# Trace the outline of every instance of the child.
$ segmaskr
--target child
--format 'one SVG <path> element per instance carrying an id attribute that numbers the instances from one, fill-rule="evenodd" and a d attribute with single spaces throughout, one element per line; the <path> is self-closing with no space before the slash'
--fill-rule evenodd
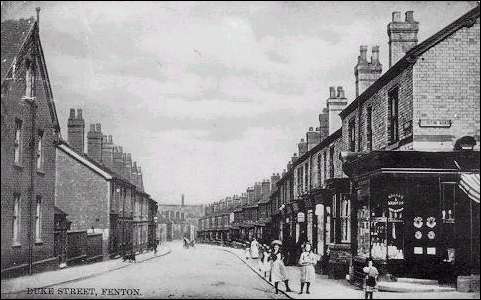
<path id="1" fill-rule="evenodd" d="M 277 295 L 279 290 L 278 288 L 279 282 L 284 281 L 286 288 L 286 292 L 293 292 L 289 287 L 288 282 L 287 271 L 283 261 L 280 249 L 281 242 L 275 239 L 271 244 L 273 248 L 272 253 L 269 257 L 268 261 L 272 262 L 271 263 L 271 270 L 270 275 L 275 287 L 275 292 Z"/>
<path id="2" fill-rule="evenodd" d="M 265 278 L 267 278 L 267 273 L 270 272 L 270 262 L 268 262 L 268 259 L 270 255 L 270 251 L 268 247 L 265 245 L 263 245 L 261 249 L 260 255 L 259 266 L 259 270 L 263 273 Z"/>
<path id="3" fill-rule="evenodd" d="M 366 273 L 365 282 L 365 299 L 373 299 L 373 293 L 375 289 L 377 282 L 377 278 L 379 274 L 377 268 L 373 266 L 373 262 L 372 258 L 367 259 L 368 266 L 367 266 L 363 268 L 363 272 Z"/>
<path id="4" fill-rule="evenodd" d="M 305 283 L 306 285 L 306 294 L 310 294 L 309 290 L 311 282 L 315 281 L 315 272 L 314 265 L 318 262 L 318 258 L 316 254 L 312 253 L 310 242 L 306 242 L 303 247 L 303 251 L 300 256 L 299 263 L 301 267 L 301 288 L 299 294 L 302 294 Z"/>

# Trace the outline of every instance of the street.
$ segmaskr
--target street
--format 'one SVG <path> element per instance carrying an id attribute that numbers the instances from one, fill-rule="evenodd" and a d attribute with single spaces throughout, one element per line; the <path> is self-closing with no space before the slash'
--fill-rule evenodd
<path id="1" fill-rule="evenodd" d="M 23 293 L 14 295 L 20 298 L 60 298 L 67 297 L 76 298 L 80 297 L 87 298 L 130 298 L 134 297 L 141 298 L 253 298 L 286 298 L 283 294 L 275 295 L 273 287 L 261 279 L 236 257 L 229 253 L 219 250 L 200 247 L 184 249 L 180 242 L 173 242 L 168 245 L 172 250 L 170 254 L 140 263 L 133 263 L 128 267 L 82 280 L 49 287 L 53 294 L 42 294 L 30 295 Z"/>

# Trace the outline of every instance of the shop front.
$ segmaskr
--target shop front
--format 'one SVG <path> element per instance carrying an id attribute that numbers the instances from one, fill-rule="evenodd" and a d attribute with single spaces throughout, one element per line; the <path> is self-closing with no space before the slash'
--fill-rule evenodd
<path id="1" fill-rule="evenodd" d="M 381 274 L 381 279 L 389 280 L 392 276 L 434 279 L 444 282 L 452 282 L 460 275 L 479 274 L 479 181 L 470 185 L 470 189 L 478 192 L 478 203 L 461 188 L 463 175 L 479 177 L 479 152 L 471 151 L 431 152 L 399 151 L 375 151 L 344 162 L 343 169 L 351 177 L 352 185 L 352 245 L 353 256 L 352 283 L 361 284 L 363 276 L 362 269 L 368 257 L 372 257 Z"/>

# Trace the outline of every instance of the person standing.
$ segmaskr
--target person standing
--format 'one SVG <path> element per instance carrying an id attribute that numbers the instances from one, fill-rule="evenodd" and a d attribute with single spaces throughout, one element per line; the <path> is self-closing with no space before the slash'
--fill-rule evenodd
<path id="1" fill-rule="evenodd" d="M 255 259 L 259 258 L 259 244 L 256 239 L 257 238 L 253 238 L 253 240 L 251 242 L 250 248 L 250 252 L 251 258 Z"/>
<path id="2" fill-rule="evenodd" d="M 377 283 L 377 278 L 379 274 L 377 268 L 373 265 L 373 261 L 370 257 L 367 261 L 368 265 L 367 266 L 363 268 L 363 272 L 366 274 L 364 287 L 365 293 L 365 299 L 373 299 L 373 294 L 375 290 Z"/>
<path id="3" fill-rule="evenodd" d="M 306 294 L 310 294 L 310 284 L 315 281 L 315 270 L 314 266 L 319 259 L 316 254 L 312 253 L 311 244 L 307 241 L 303 246 L 303 251 L 300 256 L 299 260 L 299 264 L 301 267 L 301 288 L 299 294 L 303 294 L 304 285 L 306 285 Z"/>
<path id="4" fill-rule="evenodd" d="M 281 241 L 275 240 L 271 243 L 273 250 L 272 248 L 272 253 L 269 257 L 269 261 L 271 262 L 271 273 L 270 275 L 275 287 L 275 293 L 278 294 L 279 290 L 279 282 L 284 282 L 286 287 L 286 292 L 293 292 L 289 287 L 288 282 L 287 272 L 286 268 L 282 259 L 282 255 L 280 251 Z"/>

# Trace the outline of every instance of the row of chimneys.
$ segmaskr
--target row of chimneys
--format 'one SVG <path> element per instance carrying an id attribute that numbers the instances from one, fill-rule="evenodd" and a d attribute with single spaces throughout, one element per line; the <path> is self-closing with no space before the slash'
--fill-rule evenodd
<path id="1" fill-rule="evenodd" d="M 130 153 L 124 153 L 122 146 L 115 146 L 111 135 L 102 135 L 101 123 L 91 124 L 89 132 L 87 134 L 87 156 L 110 169 L 116 173 L 129 181 L 143 191 L 143 183 L 141 166 L 132 161 L 132 157 Z M 68 130 L 68 134 L 67 141 L 71 148 L 80 154 L 84 154 L 85 136 L 85 122 L 82 115 L 82 109 L 77 109 L 77 114 L 75 114 L 75 109 L 70 109 L 70 113 L 67 126 Z"/>
<path id="2" fill-rule="evenodd" d="M 327 105 L 319 116 L 319 122 L 320 126 L 314 132 L 311 126 L 306 134 L 306 142 L 303 138 L 298 145 L 298 153 L 294 153 L 286 168 L 289 170 L 295 161 L 317 144 L 336 131 L 342 126 L 342 121 L 339 114 L 348 104 L 343 88 L 339 86 L 336 94 L 336 87 L 331 86 L 329 89 L 329 97 L 327 100 Z M 419 23 L 415 21 L 413 11 L 406 11 L 404 21 L 401 20 L 401 12 L 397 11 L 392 13 L 392 20 L 387 26 L 387 32 L 389 39 L 389 69 L 395 64 L 412 48 L 418 44 L 417 34 L 419 29 Z M 362 93 L 382 75 L 382 65 L 379 60 L 379 46 L 373 46 L 371 49 L 371 58 L 369 62 L 367 56 L 368 46 L 361 45 L 359 54 L 356 66 L 354 67 L 356 98 Z"/>

